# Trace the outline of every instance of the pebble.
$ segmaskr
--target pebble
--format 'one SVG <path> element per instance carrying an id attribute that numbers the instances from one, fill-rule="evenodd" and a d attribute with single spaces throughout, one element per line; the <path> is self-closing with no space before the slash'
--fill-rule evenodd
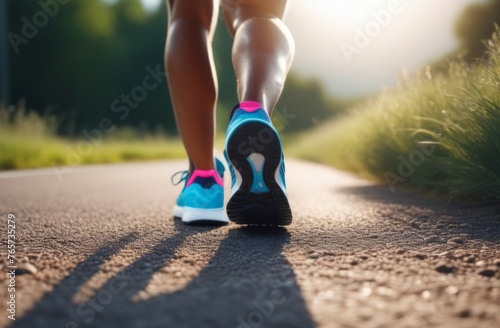
<path id="1" fill-rule="evenodd" d="M 456 314 L 460 317 L 463 318 L 467 318 L 471 316 L 471 311 L 467 309 L 460 311 Z"/>
<path id="2" fill-rule="evenodd" d="M 356 255 L 362 260 L 367 260 L 370 256 L 364 253 L 360 253 Z"/>
<path id="3" fill-rule="evenodd" d="M 474 263 L 476 260 L 476 258 L 472 256 L 468 257 L 465 257 L 464 260 L 465 262 L 470 263 Z"/>
<path id="4" fill-rule="evenodd" d="M 397 249 L 396 254 L 400 254 L 399 255 L 406 253 L 406 250 L 404 249 Z"/>
<path id="5" fill-rule="evenodd" d="M 459 293 L 459 289 L 455 286 L 448 286 L 445 290 L 446 293 L 450 295 L 455 295 Z"/>
<path id="6" fill-rule="evenodd" d="M 358 265 L 359 262 L 355 259 L 351 259 L 349 262 L 349 264 L 354 265 L 352 266 Z"/>
<path id="7" fill-rule="evenodd" d="M 421 260 L 427 259 L 429 257 L 425 254 L 421 253 L 415 253 L 414 252 L 413 257 Z"/>
<path id="8" fill-rule="evenodd" d="M 494 277 L 496 273 L 496 271 L 495 269 L 487 268 L 489 269 L 485 269 L 478 272 L 481 276 L 488 277 Z"/>
<path id="9" fill-rule="evenodd" d="M 424 239 L 424 242 L 431 243 L 435 242 L 439 242 L 440 239 L 439 238 L 437 235 L 432 235 Z"/>
<path id="10" fill-rule="evenodd" d="M 487 265 L 485 264 L 487 263 L 483 260 L 477 262 L 476 261 L 475 266 L 480 267 Z"/>
<path id="11" fill-rule="evenodd" d="M 308 258 L 313 259 L 317 259 L 321 257 L 323 255 L 319 252 L 314 252 L 308 256 L 310 257 Z"/>
<path id="12" fill-rule="evenodd" d="M 435 269 L 437 272 L 447 274 L 451 273 L 455 271 L 455 267 L 451 265 L 445 263 L 441 263 L 437 265 Z"/>
<path id="13" fill-rule="evenodd" d="M 36 274 L 37 272 L 37 268 L 33 265 L 29 263 L 21 263 L 23 264 L 19 264 L 16 270 L 16 274 L 18 275 L 27 274 Z"/>
<path id="14" fill-rule="evenodd" d="M 493 263 L 495 265 L 498 267 L 500 267 L 500 259 L 495 259 Z"/>
<path id="15" fill-rule="evenodd" d="M 464 243 L 464 239 L 459 237 L 454 237 L 456 238 L 452 238 L 448 240 L 447 244 L 462 244 Z"/>

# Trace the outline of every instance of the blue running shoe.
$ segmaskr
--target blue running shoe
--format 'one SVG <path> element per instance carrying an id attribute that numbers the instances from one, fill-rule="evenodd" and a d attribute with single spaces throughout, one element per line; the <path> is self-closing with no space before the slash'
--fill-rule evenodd
<path id="1" fill-rule="evenodd" d="M 201 170 L 195 170 L 190 176 L 188 171 L 177 172 L 172 178 L 172 182 L 177 185 L 183 182 L 185 183 L 183 190 L 177 199 L 176 205 L 174 208 L 174 217 L 181 218 L 184 223 L 196 223 L 211 222 L 227 223 L 228 219 L 224 209 L 224 188 L 222 179 L 225 171 L 224 164 L 216 157 L 216 170 L 203 171 Z M 181 175 L 179 181 L 174 182 L 175 176 Z"/>
<path id="2" fill-rule="evenodd" d="M 261 225 L 289 225 L 292 221 L 292 213 L 289 205 L 285 181 L 285 166 L 281 140 L 268 115 L 259 103 L 246 101 L 240 104 L 233 110 L 227 130 L 225 155 L 229 166 L 232 177 L 231 194 L 227 206 L 227 213 L 230 220 L 238 224 Z"/>

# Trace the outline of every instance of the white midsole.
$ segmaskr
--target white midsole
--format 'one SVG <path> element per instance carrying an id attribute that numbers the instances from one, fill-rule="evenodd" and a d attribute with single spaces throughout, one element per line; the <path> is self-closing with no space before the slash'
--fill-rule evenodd
<path id="1" fill-rule="evenodd" d="M 183 216 L 184 211 L 184 207 L 183 206 L 179 206 L 177 204 L 174 208 L 173 212 L 173 216 L 177 218 L 182 218 Z"/>
<path id="2" fill-rule="evenodd" d="M 182 218 L 182 222 L 188 223 L 198 221 L 208 221 L 225 222 L 225 223 L 229 222 L 226 212 L 224 208 L 208 209 L 202 209 L 196 208 L 184 207 L 183 212 Z"/>

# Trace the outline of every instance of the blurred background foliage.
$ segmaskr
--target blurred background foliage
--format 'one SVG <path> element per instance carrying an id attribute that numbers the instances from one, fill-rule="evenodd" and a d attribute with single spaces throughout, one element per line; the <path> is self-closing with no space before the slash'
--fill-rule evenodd
<path id="1" fill-rule="evenodd" d="M 159 129 L 171 135 L 175 133 L 175 124 L 166 82 L 149 92 L 147 98 L 131 111 L 126 120 L 120 120 L 116 113 L 111 112 L 111 103 L 141 83 L 148 66 L 154 68 L 158 65 L 163 69 L 163 53 L 167 22 L 167 11 L 164 3 L 156 11 L 147 11 L 139 0 L 104 1 L 100 0 L 74 0 L 60 6 L 64 15 L 56 15 L 26 44 L 19 44 L 20 51 L 16 54 L 11 50 L 12 103 L 16 105 L 23 98 L 26 107 L 39 113 L 55 115 L 59 121 L 58 135 L 77 137 L 82 129 L 96 128 L 102 118 L 108 117 L 118 126 L 129 126 L 144 132 L 153 132 Z M 354 101 L 335 99 L 325 93 L 321 84 L 313 80 L 305 80 L 292 73 L 287 82 L 283 97 L 277 107 L 278 112 L 289 113 L 296 116 L 286 128 L 287 132 L 297 132 L 310 128 L 324 119 L 340 113 Z M 456 24 L 456 33 L 462 45 L 453 56 L 460 52 L 467 59 L 483 56 L 485 48 L 482 41 L 490 37 L 494 29 L 494 22 L 500 21 L 500 0 L 492 0 L 470 6 Z M 214 41 L 215 60 L 219 79 L 219 126 L 224 127 L 227 114 L 236 102 L 235 78 L 231 61 L 231 51 L 232 41 L 221 18 Z M 22 17 L 32 18 L 35 13 L 41 10 L 39 1 L 25 1 L 9 0 L 9 30 L 20 34 L 24 24 Z M 447 57 L 433 65 L 438 68 L 447 66 Z"/>
<path id="2" fill-rule="evenodd" d="M 487 56 L 485 52 L 486 48 L 484 41 L 490 38 L 495 30 L 495 24 L 500 24 L 500 0 L 488 0 L 487 2 L 474 4 L 468 7 L 458 20 L 455 27 L 456 33 L 460 41 L 460 47 L 457 52 L 464 52 L 464 58 L 468 61 L 479 58 L 484 58 Z"/>
<path id="3" fill-rule="evenodd" d="M 500 24 L 500 0 L 487 0 L 487 1 L 470 5 L 465 10 L 460 16 L 455 24 L 455 34 L 459 41 L 459 46 L 456 50 L 431 64 L 432 69 L 441 73 L 448 72 L 450 60 L 456 59 L 457 57 L 463 60 L 467 63 L 472 63 L 478 59 L 485 59 L 488 57 L 487 46 L 484 42 L 489 39 L 495 30 L 495 24 Z"/>
<path id="4" fill-rule="evenodd" d="M 147 98 L 130 111 L 130 115 L 124 120 L 119 119 L 119 114 L 111 112 L 111 104 L 123 94 L 129 94 L 134 87 L 142 84 L 148 66 L 154 69 L 159 65 L 163 71 L 163 55 L 167 23 L 167 11 L 164 2 L 159 10 L 150 12 L 144 9 L 140 0 L 126 0 L 111 2 L 96 0 L 75 0 L 60 6 L 65 15 L 56 15 L 26 44 L 19 44 L 19 53 L 11 53 L 12 104 L 16 105 L 23 98 L 26 107 L 42 114 L 50 113 L 59 119 L 58 135 L 78 137 L 81 130 L 96 128 L 103 117 L 108 117 L 118 126 L 130 126 L 142 132 L 153 132 L 160 129 L 168 134 L 175 134 L 175 124 L 166 81 L 148 93 Z M 345 102 L 329 98 L 324 92 L 320 84 L 313 81 L 308 81 L 291 74 L 283 97 L 277 109 L 301 117 L 287 126 L 287 131 L 297 131 L 312 127 L 319 120 L 331 116 L 345 108 Z M 215 59 L 219 81 L 219 126 L 225 126 L 223 120 L 237 101 L 234 74 L 231 61 L 232 40 L 220 19 L 214 42 Z M 9 30 L 21 34 L 24 23 L 20 18 L 24 16 L 31 20 L 32 16 L 41 9 L 37 1 L 11 1 L 9 3 Z"/>

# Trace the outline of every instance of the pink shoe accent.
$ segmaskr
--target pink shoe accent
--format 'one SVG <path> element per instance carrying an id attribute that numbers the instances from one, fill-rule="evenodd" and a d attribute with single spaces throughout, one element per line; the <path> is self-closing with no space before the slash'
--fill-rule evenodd
<path id="1" fill-rule="evenodd" d="M 253 112 L 264 107 L 258 102 L 252 101 L 244 101 L 240 103 L 240 108 L 248 112 Z"/>
<path id="2" fill-rule="evenodd" d="M 194 181 L 197 177 L 206 178 L 213 177 L 218 185 L 222 186 L 224 185 L 222 180 L 219 175 L 215 170 L 195 170 L 191 175 L 186 185 L 186 186 L 190 186 Z"/>

